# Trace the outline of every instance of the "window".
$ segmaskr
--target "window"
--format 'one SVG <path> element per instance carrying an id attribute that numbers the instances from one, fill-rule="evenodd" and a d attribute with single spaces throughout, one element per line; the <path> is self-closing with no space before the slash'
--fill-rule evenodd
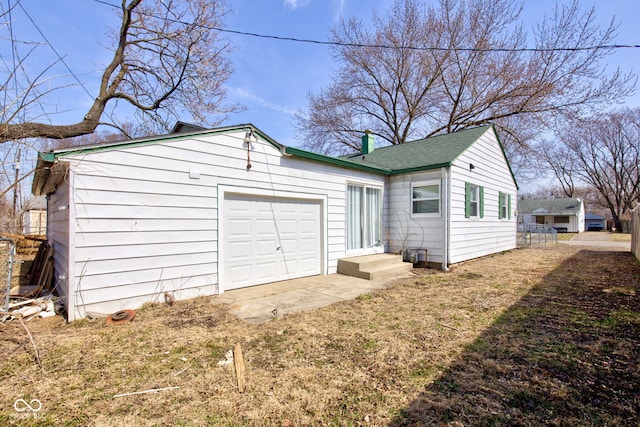
<path id="1" fill-rule="evenodd" d="M 347 190 L 347 250 L 377 247 L 381 245 L 382 227 L 382 192 L 380 189 L 353 185 L 348 185 Z"/>
<path id="2" fill-rule="evenodd" d="M 412 185 L 412 214 L 440 214 L 440 181 L 432 181 L 430 182 L 417 183 Z"/>
<path id="3" fill-rule="evenodd" d="M 536 222 L 536 224 L 544 225 L 545 223 L 545 217 L 543 216 L 535 216 Z"/>
<path id="4" fill-rule="evenodd" d="M 555 216 L 554 219 L 554 224 L 567 224 L 571 221 L 569 221 L 569 216 Z"/>
<path id="5" fill-rule="evenodd" d="M 505 193 L 499 192 L 499 219 L 511 219 L 511 195 Z"/>
<path id="6" fill-rule="evenodd" d="M 465 218 L 477 217 L 484 218 L 484 187 L 472 184 L 467 182 L 465 185 Z"/>

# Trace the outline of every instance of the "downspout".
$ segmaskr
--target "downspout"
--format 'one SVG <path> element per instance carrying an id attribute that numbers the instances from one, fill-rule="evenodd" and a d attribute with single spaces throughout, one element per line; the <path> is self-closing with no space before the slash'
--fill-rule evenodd
<path id="1" fill-rule="evenodd" d="M 441 168 L 442 174 L 442 190 L 443 210 L 442 214 L 443 224 L 443 242 L 442 265 L 442 270 L 445 272 L 449 271 L 448 267 L 449 251 L 449 190 L 448 192 L 449 184 L 449 176 L 447 167 Z"/>

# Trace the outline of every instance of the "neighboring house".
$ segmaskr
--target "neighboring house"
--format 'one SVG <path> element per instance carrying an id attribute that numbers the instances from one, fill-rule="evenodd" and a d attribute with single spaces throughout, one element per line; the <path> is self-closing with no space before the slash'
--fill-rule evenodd
<path id="1" fill-rule="evenodd" d="M 596 214 L 590 213 L 585 213 L 585 229 L 588 231 L 599 231 L 606 230 L 606 218 L 602 216 Z"/>
<path id="2" fill-rule="evenodd" d="M 31 203 L 29 208 L 25 210 L 22 217 L 23 227 L 23 233 L 27 235 L 46 235 L 46 229 L 47 213 L 46 208 L 47 204 L 45 196 L 39 196 Z"/>
<path id="3" fill-rule="evenodd" d="M 583 201 L 579 198 L 566 198 L 562 199 L 521 200 L 518 200 L 518 224 L 535 224 L 546 225 L 555 229 L 560 232 L 580 232 L 584 231 L 585 221 L 585 214 Z"/>
<path id="4" fill-rule="evenodd" d="M 512 204 L 518 188 L 493 126 L 485 126 L 376 150 L 371 135 L 363 136 L 363 153 L 347 158 L 335 158 L 281 145 L 249 124 L 207 130 L 181 128 L 181 132 L 162 136 L 40 153 L 32 190 L 35 195 L 48 194 L 48 238 L 54 249 L 55 278 L 70 320 L 84 317 L 89 312 L 107 313 L 140 306 L 145 302 L 162 300 L 165 291 L 179 299 L 216 294 L 232 289 L 300 277 L 335 273 L 340 258 L 415 248 L 427 249 L 428 261 L 446 268 L 453 263 L 516 248 L 516 222 Z"/>

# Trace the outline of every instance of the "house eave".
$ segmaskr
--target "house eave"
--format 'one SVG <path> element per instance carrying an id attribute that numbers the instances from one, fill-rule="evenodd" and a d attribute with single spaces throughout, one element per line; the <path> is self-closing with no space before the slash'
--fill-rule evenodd
<path id="1" fill-rule="evenodd" d="M 40 154 L 46 156 L 47 160 L 52 161 L 50 155 L 55 159 L 59 157 L 73 155 L 80 155 L 97 152 L 113 150 L 153 144 L 160 142 L 165 142 L 188 139 L 197 136 L 207 136 L 233 132 L 238 131 L 252 131 L 262 139 L 278 150 L 280 150 L 282 146 L 252 124 L 244 124 L 190 132 L 178 133 L 117 141 L 108 143 L 104 143 L 59 149 L 46 153 Z"/>
<path id="2" fill-rule="evenodd" d="M 311 152 L 293 147 L 285 147 L 285 153 L 297 157 L 342 167 L 370 172 L 385 175 L 391 175 L 392 171 L 388 169 L 372 166 L 350 161 L 344 159 L 333 157 Z"/>
<path id="3" fill-rule="evenodd" d="M 46 155 L 49 153 L 40 153 L 37 162 L 37 164 L 32 183 L 32 194 L 36 196 L 42 196 L 53 192 L 65 178 L 68 172 L 68 163 L 64 162 L 59 162 L 55 160 L 50 160 L 51 156 Z"/>
<path id="4" fill-rule="evenodd" d="M 451 167 L 451 163 L 447 162 L 432 165 L 416 167 L 403 169 L 392 170 L 390 175 L 399 175 L 415 173 L 420 172 L 424 172 L 429 171 L 438 170 L 444 167 L 447 168 Z"/>

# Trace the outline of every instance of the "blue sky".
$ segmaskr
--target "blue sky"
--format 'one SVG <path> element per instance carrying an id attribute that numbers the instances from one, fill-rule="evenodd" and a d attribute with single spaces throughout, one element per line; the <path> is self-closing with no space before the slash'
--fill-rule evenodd
<path id="1" fill-rule="evenodd" d="M 239 47 L 233 56 L 236 72 L 229 82 L 229 96 L 247 107 L 246 111 L 232 118 L 230 122 L 251 122 L 284 145 L 293 145 L 297 143 L 292 114 L 298 110 L 305 110 L 307 105 L 306 96 L 309 91 L 316 93 L 323 87 L 329 84 L 334 67 L 328 46 L 258 39 L 244 36 L 234 36 L 230 39 Z M 382 10 L 388 8 L 392 1 L 362 0 L 231 0 L 229 5 L 238 11 L 228 21 L 228 27 L 236 30 L 311 39 L 326 40 L 332 27 L 340 17 L 369 17 L 372 6 Z M 640 19 L 640 0 L 583 1 L 585 7 L 596 6 L 600 20 L 606 25 L 615 14 L 620 26 L 617 41 L 621 44 L 640 44 L 640 33 L 637 26 Z M 526 0 L 523 12 L 528 24 L 532 25 L 546 13 L 551 13 L 556 2 L 547 0 Z M 640 49 L 623 49 L 612 56 L 610 66 L 632 69 L 640 75 Z M 628 101 L 631 106 L 640 106 L 640 95 Z"/>
<path id="2" fill-rule="evenodd" d="M 284 145 L 298 145 L 292 118 L 296 111 L 306 109 L 306 95 L 310 92 L 316 93 L 329 83 L 334 66 L 328 46 L 265 39 L 229 34 L 228 39 L 236 47 L 231 57 L 235 71 L 227 85 L 228 101 L 245 105 L 245 112 L 231 115 L 225 125 L 251 122 Z M 111 8 L 91 0 L 22 0 L 23 7 L 51 43 L 92 94 L 96 93 L 100 66 L 110 58 L 105 34 L 109 27 L 117 24 Z M 393 0 L 227 0 L 232 12 L 226 20 L 226 27 L 233 30 L 306 39 L 327 40 L 331 28 L 342 17 L 358 16 L 364 18 L 370 16 L 372 6 L 385 11 Z M 640 17 L 640 0 L 582 0 L 584 7 L 596 6 L 599 18 L 605 24 L 615 15 L 620 27 L 617 42 L 621 44 L 640 44 L 640 32 L 637 28 Z M 59 92 L 60 98 L 44 106 L 53 121 L 74 122 L 80 118 L 92 100 L 80 87 L 72 87 Z M 545 13 L 552 13 L 556 1 L 544 0 L 525 0 L 523 15 L 528 29 Z M 622 49 L 612 56 L 609 66 L 640 72 L 640 49 Z M 34 26 L 20 10 L 16 10 L 13 19 L 15 33 L 23 40 L 44 41 Z M 43 44 L 36 47 L 32 61 L 29 65 L 34 72 L 53 61 L 56 56 L 47 45 Z M 640 94 L 628 101 L 629 106 L 640 106 Z M 72 83 L 68 77 L 63 76 L 51 83 Z M 67 72 L 60 67 L 56 67 L 55 72 L 61 75 Z M 1 56 L 7 61 L 7 52 Z M 109 0 L 116 5 L 119 0 Z"/>

